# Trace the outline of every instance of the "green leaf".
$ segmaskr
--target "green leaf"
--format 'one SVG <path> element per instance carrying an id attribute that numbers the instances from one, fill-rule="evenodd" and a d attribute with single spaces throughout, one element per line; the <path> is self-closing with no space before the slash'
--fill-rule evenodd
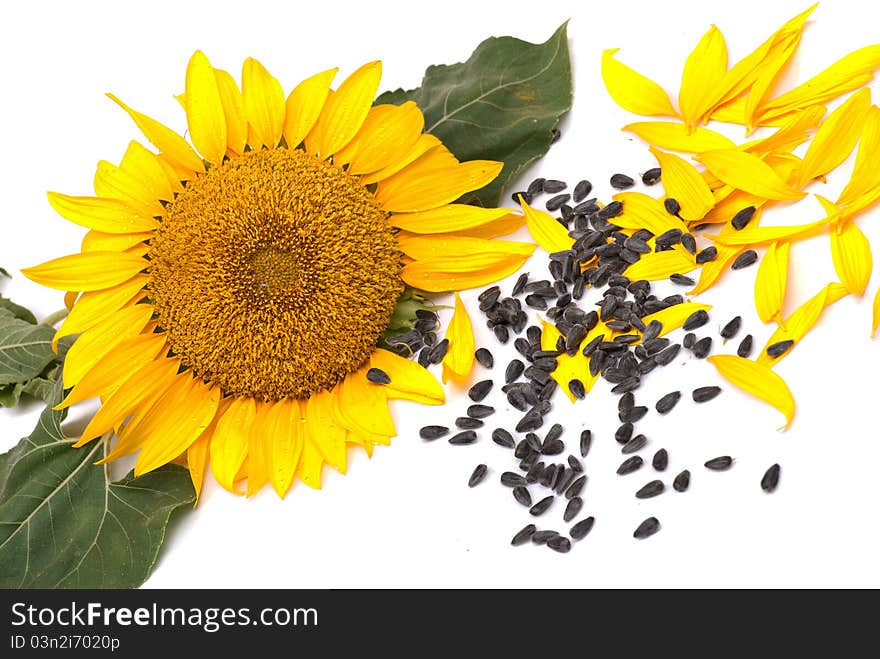
<path id="1" fill-rule="evenodd" d="M 15 317 L 13 313 L 7 309 L 0 308 L 0 385 L 26 381 L 39 375 L 56 357 L 51 345 L 55 330 L 51 327 L 46 325 L 35 325 Z"/>
<path id="2" fill-rule="evenodd" d="M 11 278 L 11 276 L 8 271 L 1 267 L 0 268 L 0 276 L 6 277 L 7 278 Z"/>
<path id="3" fill-rule="evenodd" d="M 0 459 L 0 588 L 133 588 L 143 583 L 149 575 L 163 541 L 170 516 L 175 510 L 193 503 L 195 495 L 187 470 L 172 464 L 136 478 L 130 473 L 119 481 L 111 482 L 107 467 L 93 464 L 107 453 L 106 440 L 98 440 L 80 449 L 70 447 L 77 440 L 64 437 L 60 427 L 64 413 L 51 409 L 61 398 L 61 385 L 57 382 L 50 402 L 33 433 Z"/>
<path id="4" fill-rule="evenodd" d="M 487 159 L 505 162 L 499 178 L 481 190 L 467 195 L 460 201 L 485 206 L 496 206 L 506 186 L 530 164 L 547 152 L 553 140 L 553 132 L 562 117 L 571 108 L 572 96 L 571 68 L 565 22 L 544 44 L 533 44 L 511 37 L 492 37 L 481 43 L 466 62 L 452 65 L 431 66 L 427 70 L 420 88 L 407 91 L 400 89 L 381 95 L 376 102 L 398 104 L 414 99 L 425 115 L 425 131 L 434 134 L 461 160 Z"/>
<path id="5" fill-rule="evenodd" d="M 15 318 L 25 321 L 32 324 L 37 324 L 37 319 L 31 311 L 11 301 L 11 300 L 0 295 L 0 309 L 5 309 L 11 312 Z"/>

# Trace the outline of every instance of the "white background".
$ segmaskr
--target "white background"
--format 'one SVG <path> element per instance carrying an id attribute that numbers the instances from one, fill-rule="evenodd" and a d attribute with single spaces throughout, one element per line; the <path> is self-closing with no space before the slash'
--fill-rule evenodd
<path id="1" fill-rule="evenodd" d="M 564 556 L 539 546 L 509 547 L 511 535 L 532 519 L 496 479 L 516 464 L 510 453 L 489 441 L 489 430 L 520 417 L 500 398 L 480 442 L 469 448 L 420 441 L 420 425 L 450 422 L 468 406 L 464 393 L 450 390 L 446 407 L 428 408 L 400 402 L 393 408 L 399 434 L 391 447 L 377 449 L 372 460 L 352 449 L 347 477 L 326 469 L 322 492 L 299 485 L 281 502 L 269 488 L 250 500 L 233 496 L 209 481 L 197 510 L 173 528 L 148 587 L 721 587 L 880 586 L 880 527 L 877 523 L 877 379 L 880 351 L 870 337 L 870 298 L 880 282 L 875 275 L 864 300 L 843 298 L 778 368 L 795 394 L 799 409 L 792 429 L 779 434 L 780 414 L 729 387 L 715 401 L 698 407 L 687 399 L 692 387 L 721 383 L 711 366 L 683 354 L 673 365 L 648 377 L 636 400 L 650 406 L 665 392 L 681 388 L 686 397 L 667 418 L 652 412 L 637 427 L 651 439 L 645 458 L 664 445 L 671 457 L 666 483 L 684 467 L 693 471 L 691 490 L 640 502 L 632 494 L 655 475 L 649 466 L 625 478 L 614 473 L 622 457 L 613 437 L 617 401 L 600 382 L 587 400 L 574 407 L 558 395 L 553 415 L 568 427 L 563 437 L 574 452 L 583 426 L 595 432 L 583 515 L 596 515 L 594 532 Z M 645 146 L 618 129 L 636 119 L 610 102 L 599 77 L 600 53 L 607 47 L 621 47 L 620 59 L 662 84 L 675 98 L 684 58 L 711 23 L 726 35 L 732 62 L 751 50 L 808 2 L 612 2 L 275 3 L 274 2 L 6 3 L 2 9 L 4 89 L 0 112 L 4 156 L 0 161 L 2 205 L 0 263 L 16 276 L 1 291 L 45 315 L 61 307 L 61 295 L 27 282 L 17 270 L 76 250 L 83 231 L 54 215 L 45 199 L 45 190 L 88 195 L 98 159 L 118 160 L 137 129 L 103 93 L 111 90 L 134 107 L 183 132 L 186 121 L 172 94 L 182 91 L 185 65 L 194 48 L 203 49 L 216 65 L 236 72 L 246 56 L 258 57 L 288 89 L 305 76 L 338 64 L 344 75 L 371 58 L 384 60 L 383 89 L 417 86 L 427 64 L 461 61 L 488 35 L 511 35 L 542 42 L 568 17 L 575 78 L 575 107 L 562 126 L 563 138 L 520 184 L 540 174 L 573 182 L 588 176 L 603 199 L 609 198 L 608 175 L 619 170 L 634 176 L 654 164 Z M 804 80 L 850 50 L 877 40 L 870 2 L 828 0 L 815 11 L 783 87 Z M 716 305 L 709 327 L 719 352 L 733 352 L 735 345 L 720 347 L 716 329 L 737 313 L 760 347 L 771 332 L 753 313 L 754 268 L 730 274 L 699 300 Z M 835 278 L 824 236 L 794 248 L 787 313 Z M 32 429 L 40 409 L 33 404 L 0 413 L 0 449 L 6 450 Z M 465 293 L 480 343 L 493 347 L 499 386 L 509 354 L 495 347 L 476 312 L 475 291 Z M 819 206 L 810 199 L 774 217 L 799 223 L 821 217 Z M 649 514 L 661 518 L 662 532 L 642 543 L 631 538 L 634 527 Z M 765 468 L 777 461 L 783 466 L 780 489 L 768 496 L 758 486 Z M 709 473 L 701 463 L 721 453 L 736 456 L 735 467 L 724 473 Z M 472 491 L 465 485 L 472 468 L 481 461 L 490 465 L 490 478 Z M 537 524 L 564 531 L 561 500 Z M 859 222 L 873 242 L 880 238 L 877 210 Z M 849 174 L 844 165 L 825 187 L 832 199 Z M 524 269 L 544 275 L 541 251 Z M 88 412 L 72 413 L 73 425 Z"/>

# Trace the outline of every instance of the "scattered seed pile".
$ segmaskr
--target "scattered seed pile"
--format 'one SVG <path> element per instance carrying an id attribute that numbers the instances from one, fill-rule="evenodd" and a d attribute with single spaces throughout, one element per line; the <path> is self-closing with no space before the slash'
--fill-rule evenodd
<path id="1" fill-rule="evenodd" d="M 649 406 L 638 404 L 635 394 L 648 374 L 671 363 L 684 349 L 700 360 L 712 353 L 713 336 L 702 334 L 710 319 L 705 309 L 691 313 L 680 327 L 684 334 L 679 344 L 671 340 L 658 320 L 642 321 L 650 315 L 686 301 L 679 293 L 661 299 L 654 295 L 649 280 L 632 281 L 622 273 L 643 254 L 670 249 L 679 243 L 704 262 L 714 259 L 713 246 L 698 252 L 694 236 L 673 230 L 658 237 L 643 229 L 627 236 L 612 221 L 623 210 L 620 201 L 604 205 L 589 196 L 593 186 L 586 180 L 579 181 L 570 195 L 564 181 L 539 178 L 513 197 L 531 203 L 540 195 L 550 195 L 545 205 L 575 240 L 572 249 L 549 254 L 549 279 L 531 280 L 526 272 L 517 279 L 508 297 L 495 285 L 479 294 L 479 308 L 499 344 L 511 341 L 519 356 L 505 365 L 500 389 L 509 405 L 524 414 L 512 429 L 497 427 L 490 432 L 493 442 L 512 451 L 512 466 L 500 469 L 500 485 L 511 488 L 512 498 L 534 517 L 542 516 L 564 499 L 563 522 L 567 524 L 579 517 L 566 534 L 528 524 L 513 536 L 512 545 L 534 542 L 564 553 L 591 531 L 595 517 L 581 515 L 584 504 L 581 494 L 589 478 L 584 465 L 594 438 L 590 429 L 581 432 L 576 450 L 567 449 L 563 425 L 553 422 L 541 439 L 538 433 L 552 414 L 552 399 L 559 385 L 553 376 L 561 356 L 581 353 L 588 358 L 589 374 L 603 378 L 618 397 L 619 426 L 613 436 L 624 458 L 616 472 L 622 477 L 639 471 L 646 463 L 641 454 L 651 442 L 635 427 L 649 412 Z M 473 404 L 450 426 L 428 425 L 420 430 L 421 439 L 431 441 L 445 436 L 452 445 L 473 445 L 495 408 L 482 402 L 495 390 L 496 380 L 486 379 L 473 384 L 468 393 Z M 437 317 L 424 310 L 412 331 L 395 339 L 425 365 L 440 363 L 449 345 L 436 339 Z M 542 348 L 542 328 L 529 322 L 528 308 L 544 313 L 561 335 L 553 349 Z M 635 490 L 636 499 L 660 496 L 668 487 L 661 478 L 653 478 Z M 669 414 L 683 396 L 679 390 L 669 392 L 654 403 L 656 414 Z M 720 387 L 709 384 L 689 392 L 695 403 L 707 403 L 722 393 Z M 648 517 L 632 532 L 640 540 L 656 533 L 662 525 L 656 517 Z M 654 450 L 650 465 L 659 477 L 668 468 L 669 456 L 665 448 Z M 780 465 L 771 466 L 761 480 L 761 488 L 772 493 L 779 481 Z M 486 463 L 475 466 L 467 484 L 472 488 L 485 481 L 492 471 Z M 735 338 L 742 329 L 740 316 L 727 322 L 719 332 L 724 341 Z M 688 490 L 691 474 L 687 468 L 673 477 L 672 488 L 679 493 Z M 728 455 L 707 460 L 706 470 L 730 469 L 735 461 Z M 583 399 L 588 389 L 580 379 L 573 379 L 563 384 L 576 399 Z M 479 347 L 474 357 L 486 369 L 496 368 L 491 350 Z M 622 189 L 635 185 L 632 177 L 616 173 L 610 181 L 613 188 Z M 749 334 L 738 343 L 737 354 L 748 357 L 754 339 Z M 789 341 L 767 347 L 768 356 L 777 357 L 791 346 Z M 660 180 L 660 169 L 651 169 L 641 179 L 648 186 Z M 610 330 L 584 344 L 585 338 L 601 323 Z M 676 273 L 669 278 L 673 284 L 691 286 L 694 281 Z M 674 200 L 667 200 L 667 210 L 675 215 L 679 210 Z M 755 262 L 748 257 L 733 265 L 736 270 Z M 586 299 L 589 289 L 600 294 L 592 305 Z"/>

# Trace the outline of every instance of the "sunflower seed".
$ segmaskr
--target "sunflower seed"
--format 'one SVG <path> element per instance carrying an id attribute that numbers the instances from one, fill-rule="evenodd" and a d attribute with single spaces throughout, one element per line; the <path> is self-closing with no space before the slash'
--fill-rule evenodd
<path id="1" fill-rule="evenodd" d="M 546 179 L 542 178 L 536 178 L 528 185 L 527 192 L 530 194 L 535 195 L 543 192 L 543 185 Z"/>
<path id="2" fill-rule="evenodd" d="M 468 486 L 472 488 L 481 482 L 482 482 L 486 475 L 488 470 L 487 465 L 483 464 L 480 464 L 475 467 L 468 481 Z"/>
<path id="3" fill-rule="evenodd" d="M 625 422 L 617 428 L 615 435 L 615 440 L 621 444 L 625 444 L 632 438 L 634 427 L 631 422 Z"/>
<path id="4" fill-rule="evenodd" d="M 525 369 L 524 363 L 518 359 L 513 359 L 507 366 L 505 372 L 505 382 L 509 384 L 517 380 L 523 373 Z"/>
<path id="5" fill-rule="evenodd" d="M 511 200 L 516 204 L 520 203 L 520 196 L 522 199 L 526 204 L 531 204 L 533 200 L 533 196 L 526 191 L 519 191 L 511 194 Z"/>
<path id="6" fill-rule="evenodd" d="M 391 383 L 391 378 L 386 372 L 378 368 L 373 367 L 368 370 L 365 378 L 370 382 L 381 385 L 386 385 Z"/>
<path id="7" fill-rule="evenodd" d="M 633 437 L 621 447 L 621 452 L 624 454 L 628 454 L 636 452 L 642 449 L 647 443 L 647 438 L 642 433 Z"/>
<path id="8" fill-rule="evenodd" d="M 541 453 L 548 456 L 561 454 L 565 449 L 564 443 L 558 439 L 551 439 L 549 440 L 545 440 L 541 449 Z"/>
<path id="9" fill-rule="evenodd" d="M 634 395 L 632 392 L 627 392 L 621 396 L 618 402 L 618 412 L 624 412 L 632 408 L 635 404 Z"/>
<path id="10" fill-rule="evenodd" d="M 731 270 L 739 270 L 750 266 L 757 262 L 758 258 L 757 251 L 750 249 L 740 254 L 734 261 L 731 266 Z"/>
<path id="11" fill-rule="evenodd" d="M 525 477 L 514 472 L 505 471 L 501 474 L 500 479 L 501 484 L 508 487 L 524 486 L 527 485 Z"/>
<path id="12" fill-rule="evenodd" d="M 642 522 L 633 533 L 633 537 L 637 539 L 645 539 L 655 534 L 660 528 L 660 524 L 656 517 L 649 517 Z"/>
<path id="13" fill-rule="evenodd" d="M 444 339 L 437 343 L 431 350 L 429 354 L 429 360 L 431 364 L 439 364 L 448 352 L 449 344 L 449 340 L 444 338 Z"/>
<path id="14" fill-rule="evenodd" d="M 574 540 L 582 540 L 590 532 L 594 524 L 595 520 L 594 516 L 589 516 L 572 526 L 569 533 L 570 537 Z"/>
<path id="15" fill-rule="evenodd" d="M 582 202 L 590 193 L 592 189 L 592 183 L 588 180 L 581 180 L 576 185 L 573 191 L 572 199 L 576 204 Z"/>
<path id="16" fill-rule="evenodd" d="M 548 179 L 543 182 L 542 188 L 544 193 L 550 194 L 554 194 L 562 191 L 567 187 L 567 183 L 559 180 Z"/>
<path id="17" fill-rule="evenodd" d="M 542 447 L 542 443 L 538 436 L 534 432 L 530 432 L 526 434 L 525 440 L 531 449 L 537 453 L 541 451 Z"/>
<path id="18" fill-rule="evenodd" d="M 520 485 L 514 487 L 512 493 L 515 500 L 522 505 L 526 507 L 532 507 L 532 498 L 530 493 L 525 486 Z"/>
<path id="19" fill-rule="evenodd" d="M 524 432 L 536 430 L 543 425 L 543 416 L 533 409 L 527 412 L 517 424 L 516 429 L 517 432 Z"/>
<path id="20" fill-rule="evenodd" d="M 652 168 L 643 173 L 642 177 L 642 181 L 645 185 L 650 186 L 656 184 L 661 178 L 661 168 Z"/>
<path id="21" fill-rule="evenodd" d="M 628 378 L 611 389 L 611 393 L 624 393 L 638 388 L 641 383 L 640 378 L 635 377 Z"/>
<path id="22" fill-rule="evenodd" d="M 733 462 L 733 459 L 729 456 L 719 456 L 704 463 L 705 467 L 711 470 L 720 471 L 729 469 Z"/>
<path id="23" fill-rule="evenodd" d="M 518 296 L 523 290 L 528 281 L 529 273 L 522 273 L 517 280 L 513 287 L 511 295 L 514 296 Z"/>
<path id="24" fill-rule="evenodd" d="M 681 346 L 678 344 L 674 344 L 669 346 L 652 357 L 653 361 L 658 365 L 665 366 L 672 362 L 679 353 Z"/>
<path id="25" fill-rule="evenodd" d="M 666 414 L 674 408 L 681 398 L 681 391 L 673 391 L 660 398 L 655 405 L 656 411 L 660 414 Z"/>
<path id="26" fill-rule="evenodd" d="M 591 430 L 586 429 L 581 432 L 580 438 L 580 453 L 583 459 L 587 456 L 591 448 L 592 436 Z"/>
<path id="27" fill-rule="evenodd" d="M 485 368 L 489 369 L 493 368 L 494 364 L 494 358 L 492 354 L 488 349 L 484 348 L 478 348 L 475 352 L 475 359 Z"/>
<path id="28" fill-rule="evenodd" d="M 582 475 L 572 482 L 565 491 L 564 495 L 568 500 L 580 495 L 586 483 L 587 479 L 587 475 Z"/>
<path id="29" fill-rule="evenodd" d="M 691 254 L 695 254 L 697 250 L 696 241 L 693 235 L 688 233 L 682 235 L 681 242 L 682 246 Z"/>
<path id="30" fill-rule="evenodd" d="M 487 300 L 490 300 L 494 303 L 499 298 L 500 294 L 500 287 L 496 285 L 489 288 L 481 292 L 478 296 L 477 300 L 482 303 Z"/>
<path id="31" fill-rule="evenodd" d="M 772 493 L 777 488 L 780 476 L 780 464 L 774 464 L 766 471 L 761 480 L 761 488 L 768 493 Z"/>
<path id="32" fill-rule="evenodd" d="M 572 473 L 583 473 L 583 466 L 579 460 L 572 455 L 570 455 L 566 458 Z"/>
<path id="33" fill-rule="evenodd" d="M 479 404 L 469 405 L 467 409 L 467 415 L 472 418 L 481 419 L 490 416 L 495 412 L 495 408 L 490 406 Z"/>
<path id="34" fill-rule="evenodd" d="M 477 434 L 472 430 L 465 430 L 455 435 L 448 440 L 451 445 L 468 445 L 477 441 Z"/>
<path id="35" fill-rule="evenodd" d="M 663 482 L 659 480 L 653 480 L 646 484 L 636 492 L 635 497 L 641 499 L 652 498 L 664 492 L 665 486 Z"/>
<path id="36" fill-rule="evenodd" d="M 706 357 L 711 351 L 713 341 L 711 337 L 705 337 L 697 341 L 694 344 L 692 352 L 695 357 L 701 359 Z"/>
<path id="37" fill-rule="evenodd" d="M 483 427 L 484 423 L 482 420 L 469 417 L 458 417 L 455 421 L 455 426 L 460 429 L 469 430 L 474 430 Z"/>
<path id="38" fill-rule="evenodd" d="M 585 399 L 586 391 L 583 382 L 577 379 L 573 379 L 569 381 L 568 386 L 570 393 L 577 399 Z"/>
<path id="39" fill-rule="evenodd" d="M 738 333 L 741 326 L 741 322 L 742 320 L 740 316 L 736 316 L 723 327 L 720 331 L 721 338 L 729 339 L 733 338 Z"/>
<path id="40" fill-rule="evenodd" d="M 675 273 L 669 276 L 669 280 L 673 283 L 679 285 L 687 286 L 691 286 L 695 284 L 695 280 L 690 277 L 681 274 Z"/>
<path id="41" fill-rule="evenodd" d="M 421 428 L 419 433 L 421 438 L 425 440 L 435 440 L 449 433 L 449 428 L 444 426 L 436 425 L 430 425 Z"/>
<path id="42" fill-rule="evenodd" d="M 673 482 L 673 487 L 676 491 L 680 492 L 684 492 L 689 488 L 690 480 L 690 474 L 689 470 L 685 469 L 676 476 Z"/>
<path id="43" fill-rule="evenodd" d="M 563 536 L 559 535 L 548 540 L 547 546 L 557 552 L 562 553 L 566 553 L 570 551 L 571 547 L 571 541 Z"/>
<path id="44" fill-rule="evenodd" d="M 621 422 L 630 422 L 635 423 L 644 417 L 648 413 L 648 408 L 644 406 L 635 406 L 626 411 L 619 413 L 619 418 Z"/>
<path id="45" fill-rule="evenodd" d="M 717 250 L 715 246 L 709 246 L 700 251 L 696 255 L 696 264 L 703 264 L 715 260 L 717 257 Z"/>
<path id="46" fill-rule="evenodd" d="M 430 353 L 431 347 L 426 346 L 419 353 L 418 362 L 423 368 L 427 368 L 431 364 L 430 359 Z"/>
<path id="47" fill-rule="evenodd" d="M 643 458 L 636 455 L 624 460 L 619 466 L 616 473 L 619 475 L 626 475 L 635 471 L 642 467 L 644 463 Z"/>
<path id="48" fill-rule="evenodd" d="M 747 226 L 753 217 L 756 211 L 755 206 L 747 206 L 736 213 L 731 221 L 732 227 L 738 231 L 741 230 Z"/>
<path id="49" fill-rule="evenodd" d="M 655 470 L 660 471 L 665 471 L 668 465 L 668 454 L 666 449 L 660 448 L 654 455 L 652 461 L 652 465 Z"/>
<path id="50" fill-rule="evenodd" d="M 691 314 L 683 323 L 682 328 L 686 331 L 691 331 L 705 325 L 709 320 L 708 313 L 704 310 L 701 309 Z"/>
<path id="51" fill-rule="evenodd" d="M 555 495 L 549 495 L 542 499 L 529 508 L 529 513 L 534 516 L 539 516 L 546 512 L 552 505 L 555 499 Z"/>
<path id="52" fill-rule="evenodd" d="M 678 215 L 681 209 L 680 205 L 676 199 L 670 197 L 664 200 L 664 205 L 665 209 L 669 214 L 674 215 Z"/>
<path id="53" fill-rule="evenodd" d="M 647 324 L 645 329 L 642 333 L 643 341 L 649 341 L 657 338 L 663 329 L 663 324 L 656 320 L 652 320 Z"/>
<path id="54" fill-rule="evenodd" d="M 562 205 L 567 203 L 571 198 L 571 194 L 565 193 L 554 196 L 545 203 L 545 207 L 548 211 L 553 212 L 559 210 Z"/>
<path id="55" fill-rule="evenodd" d="M 527 440 L 522 440 L 515 445 L 514 453 L 514 457 L 519 459 L 523 459 L 530 455 L 533 451 L 529 446 Z"/>
<path id="56" fill-rule="evenodd" d="M 601 220 L 609 220 L 621 214 L 623 210 L 623 204 L 619 201 L 612 201 L 602 208 L 596 213 L 596 217 Z"/>
<path id="57" fill-rule="evenodd" d="M 517 445 L 513 440 L 513 436 L 503 428 L 496 428 L 492 432 L 492 441 L 505 448 L 512 448 Z"/>
<path id="58" fill-rule="evenodd" d="M 620 190 L 627 189 L 634 186 L 635 182 L 630 176 L 618 173 L 611 176 L 610 181 L 610 185 L 614 188 Z"/>
<path id="59" fill-rule="evenodd" d="M 495 336 L 497 341 L 502 344 L 506 344 L 509 340 L 509 331 L 506 325 L 495 325 L 493 329 Z"/>
<path id="60" fill-rule="evenodd" d="M 717 386 L 705 386 L 693 390 L 692 395 L 693 401 L 699 403 L 706 402 L 713 399 L 721 393 L 721 388 Z"/>
<path id="61" fill-rule="evenodd" d="M 537 529 L 534 524 L 528 524 L 515 534 L 511 541 L 511 545 L 518 546 L 525 544 L 533 537 Z"/>
<path id="62" fill-rule="evenodd" d="M 542 461 L 537 461 L 530 466 L 525 476 L 527 483 L 532 484 L 538 482 L 542 475 L 545 469 L 545 463 Z"/>
<path id="63" fill-rule="evenodd" d="M 789 340 L 780 341 L 769 345 L 766 349 L 766 354 L 770 357 L 775 359 L 786 353 L 794 344 L 793 340 L 789 339 Z"/>
<path id="64" fill-rule="evenodd" d="M 484 380 L 475 384 L 469 389 L 468 394 L 469 397 L 472 401 L 477 402 L 481 401 L 486 397 L 493 387 L 493 380 Z"/>
<path id="65" fill-rule="evenodd" d="M 744 358 L 748 358 L 752 351 L 753 342 L 753 338 L 751 334 L 747 334 L 742 340 L 739 345 L 737 349 L 737 355 Z"/>

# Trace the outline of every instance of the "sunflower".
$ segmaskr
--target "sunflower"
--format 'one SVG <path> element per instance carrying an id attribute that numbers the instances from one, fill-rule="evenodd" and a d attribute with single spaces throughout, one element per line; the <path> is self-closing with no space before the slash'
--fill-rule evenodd
<path id="1" fill-rule="evenodd" d="M 216 481 L 230 491 L 253 494 L 268 483 L 283 497 L 296 477 L 311 487 L 319 488 L 324 463 L 345 473 L 347 445 L 387 445 L 396 432 L 387 401 L 398 398 L 439 405 L 445 394 L 434 376 L 419 364 L 378 347 L 407 285 L 428 292 L 460 290 L 494 281 L 518 270 L 535 246 L 492 239 L 518 228 L 523 220 L 506 210 L 455 204 L 456 199 L 493 181 L 503 164 L 491 161 L 459 162 L 437 138 L 423 132 L 424 117 L 415 103 L 373 105 L 381 74 L 381 62 L 367 63 L 332 90 L 336 69 L 319 73 L 297 85 L 286 98 L 279 82 L 254 58 L 244 61 L 240 89 L 230 73 L 213 67 L 201 51 L 190 58 L 182 96 L 190 141 L 114 97 L 159 153 L 131 141 L 119 166 L 101 160 L 95 178 L 95 196 L 77 197 L 49 192 L 50 203 L 61 216 L 88 229 L 79 252 L 23 271 L 32 281 L 67 292 L 69 314 L 54 339 L 78 334 L 66 357 L 62 382 L 67 393 L 59 409 L 98 396 L 102 404 L 74 446 L 103 437 L 108 444 L 104 462 L 138 452 L 135 474 L 143 474 L 172 461 L 186 461 L 198 493 L 209 462 Z"/>

